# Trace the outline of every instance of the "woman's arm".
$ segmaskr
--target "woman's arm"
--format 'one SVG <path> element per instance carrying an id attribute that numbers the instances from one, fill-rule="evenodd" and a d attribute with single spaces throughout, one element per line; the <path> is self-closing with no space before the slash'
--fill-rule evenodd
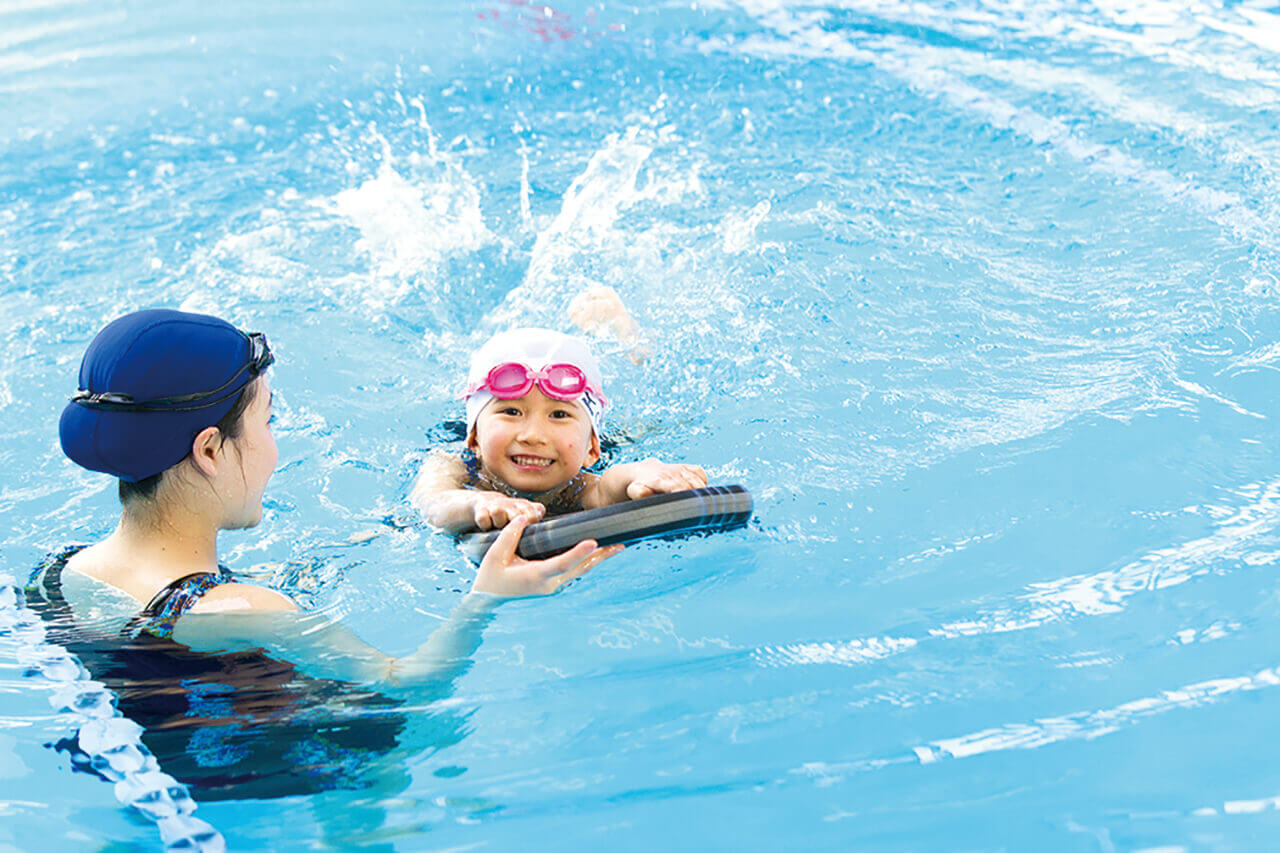
<path id="1" fill-rule="evenodd" d="M 272 657 L 295 665 L 301 671 L 313 677 L 384 687 L 410 686 L 423 681 L 445 686 L 465 671 L 500 598 L 471 592 L 415 652 L 397 659 L 369 644 L 345 626 L 319 614 L 280 610 L 192 611 L 179 619 L 172 634 L 174 640 L 197 651 L 213 653 L 259 649 Z"/>
<path id="2" fill-rule="evenodd" d="M 398 658 L 388 655 L 360 639 L 348 628 L 316 614 L 281 608 L 276 599 L 289 600 L 267 589 L 259 599 L 243 590 L 262 589 L 233 583 L 210 590 L 201 606 L 180 618 L 174 629 L 173 639 L 198 651 L 214 652 L 260 649 L 312 676 L 389 687 L 409 687 L 426 683 L 445 688 L 466 670 L 497 605 L 511 598 L 550 595 L 622 549 L 622 545 L 599 549 L 594 541 L 585 541 L 569 551 L 547 560 L 525 561 L 515 552 L 528 520 L 519 516 L 503 530 L 483 559 L 471 592 L 415 652 Z M 223 610 L 231 601 L 240 601 L 242 608 L 231 612 Z M 239 588 L 221 592 L 226 587 Z"/>

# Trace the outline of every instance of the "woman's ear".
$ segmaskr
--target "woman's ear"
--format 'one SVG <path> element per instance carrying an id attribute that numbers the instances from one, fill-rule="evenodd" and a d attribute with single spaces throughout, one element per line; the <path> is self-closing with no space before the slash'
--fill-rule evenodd
<path id="1" fill-rule="evenodd" d="M 191 459 L 198 469 L 207 476 L 212 477 L 217 474 L 223 442 L 220 430 L 215 426 L 210 426 L 198 433 L 192 442 Z"/>

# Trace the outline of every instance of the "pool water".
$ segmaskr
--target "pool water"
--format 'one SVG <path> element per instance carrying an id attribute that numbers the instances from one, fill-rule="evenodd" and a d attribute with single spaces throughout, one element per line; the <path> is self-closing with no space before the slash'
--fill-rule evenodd
<path id="1" fill-rule="evenodd" d="M 591 285 L 616 288 L 643 329 L 652 357 L 634 365 L 621 342 L 601 337 L 616 462 L 652 456 L 702 463 L 716 483 L 744 483 L 756 496 L 757 518 L 744 532 L 636 546 L 552 599 L 505 604 L 453 695 L 408 704 L 399 743 L 360 786 L 286 797 L 200 802 L 196 813 L 234 849 L 492 849 L 1263 850 L 1280 843 L 1279 458 L 1280 9 L 1271 2 L 796 2 L 757 0 L 639 4 L 484 2 L 188 6 L 142 0 L 16 0 L 0 11 L 0 398 L 0 508 L 8 528 L 0 572 L 20 581 L 47 552 L 106 534 L 118 510 L 111 481 L 76 469 L 57 452 L 56 422 L 86 343 L 109 317 L 152 305 L 211 312 L 272 338 L 280 461 L 261 528 L 222 536 L 225 563 L 283 587 L 392 654 L 412 651 L 460 598 L 474 570 L 449 541 L 418 523 L 405 495 L 424 452 L 449 437 L 468 351 L 513 322 L 564 327 L 568 300 Z M 49 746 L 75 727 L 23 663 L 21 637 L 0 632 L 0 850 L 154 849 L 158 827 Z"/>

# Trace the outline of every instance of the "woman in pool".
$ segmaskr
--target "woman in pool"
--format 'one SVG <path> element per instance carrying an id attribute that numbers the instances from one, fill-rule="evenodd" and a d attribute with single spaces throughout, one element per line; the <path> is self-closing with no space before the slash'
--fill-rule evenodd
<path id="1" fill-rule="evenodd" d="M 196 651 L 258 649 L 314 675 L 385 686 L 451 677 L 464 668 L 491 610 L 505 598 L 550 594 L 619 550 L 584 542 L 557 558 L 529 563 L 514 554 L 524 523 L 512 524 L 481 564 L 471 590 L 450 617 L 414 652 L 401 658 L 389 657 L 324 617 L 303 614 L 292 600 L 276 590 L 235 581 L 217 561 L 218 531 L 252 527 L 261 521 L 263 492 L 278 459 L 270 427 L 271 395 L 266 370 L 274 359 L 263 335 L 244 333 L 219 318 L 168 310 L 148 310 L 125 315 L 106 326 L 89 345 L 80 368 L 80 389 L 61 414 L 60 435 L 63 451 L 81 467 L 117 476 L 123 513 L 115 531 L 100 542 L 66 551 L 47 560 L 32 580 L 33 599 L 99 637 L 156 638 Z"/>
<path id="2" fill-rule="evenodd" d="M 653 458 L 611 467 L 598 476 L 586 470 L 600 459 L 600 431 L 606 403 L 599 365 L 587 345 L 576 337 L 545 329 L 521 328 L 497 334 L 472 355 L 466 391 L 467 443 L 463 455 L 435 452 L 425 461 L 410 498 L 431 524 L 454 533 L 474 527 L 484 530 L 537 519 L 549 512 L 553 514 L 596 508 L 656 494 L 703 487 L 707 482 L 704 470 L 695 465 L 665 463 Z"/>

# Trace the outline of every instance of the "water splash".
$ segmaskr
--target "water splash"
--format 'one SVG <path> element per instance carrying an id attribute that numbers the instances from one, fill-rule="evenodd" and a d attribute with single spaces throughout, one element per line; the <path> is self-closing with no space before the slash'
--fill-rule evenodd
<path id="1" fill-rule="evenodd" d="M 607 251 L 616 238 L 614 227 L 621 213 L 644 196 L 636 178 L 657 143 L 651 132 L 633 125 L 624 133 L 610 135 L 566 191 L 557 218 L 536 238 L 523 282 L 507 294 L 502 304 L 488 315 L 488 322 L 494 326 L 528 324 L 529 317 L 540 318 L 543 325 L 557 325 L 558 317 L 567 307 L 569 297 L 583 287 L 584 279 L 578 269 L 584 254 Z"/>
<path id="2" fill-rule="evenodd" d="M 337 193 L 328 203 L 331 210 L 361 232 L 355 248 L 368 256 L 374 277 L 393 284 L 387 297 L 400 298 L 416 276 L 434 277 L 445 257 L 473 252 L 496 239 L 484 222 L 478 185 L 456 159 L 435 149 L 434 135 L 429 133 L 431 148 L 426 155 L 412 151 L 405 159 L 406 169 L 419 176 L 413 183 L 398 171 L 389 143 L 375 129 L 370 130 L 383 149 L 376 176 L 355 187 Z"/>

